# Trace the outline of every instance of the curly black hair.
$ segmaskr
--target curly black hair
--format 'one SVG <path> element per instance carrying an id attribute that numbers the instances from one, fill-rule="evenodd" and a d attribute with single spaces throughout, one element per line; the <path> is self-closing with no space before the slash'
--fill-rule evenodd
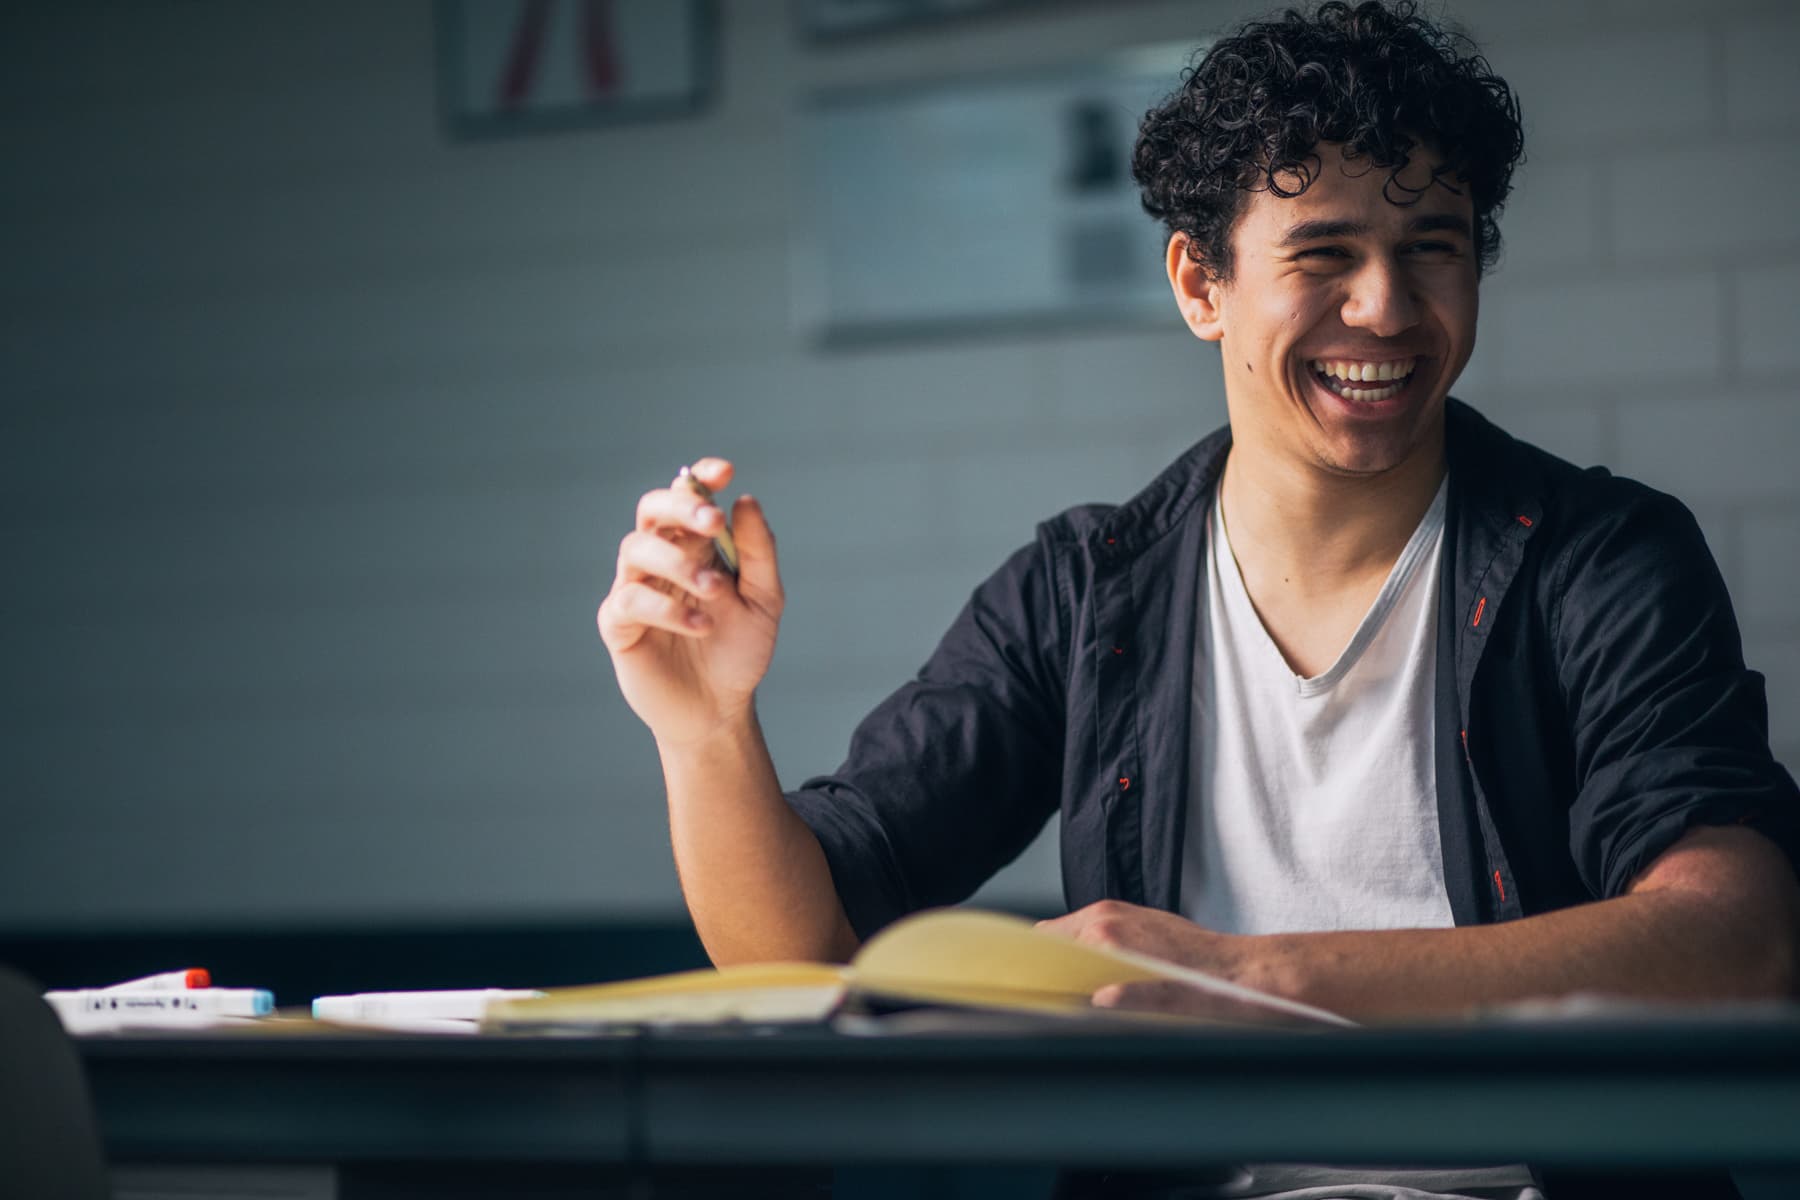
<path id="1" fill-rule="evenodd" d="M 1188 254 L 1221 280 L 1232 277 L 1231 231 L 1251 191 L 1292 198 L 1308 188 L 1320 168 L 1319 143 L 1341 143 L 1347 156 L 1390 171 L 1385 193 L 1394 203 L 1409 204 L 1420 194 L 1397 179 L 1421 144 L 1440 157 L 1433 183 L 1471 191 L 1478 266 L 1484 272 L 1497 258 L 1500 242 L 1497 220 L 1524 147 L 1517 98 L 1463 34 L 1447 32 L 1421 17 L 1411 0 L 1386 6 L 1373 0 L 1355 5 L 1332 0 L 1310 14 L 1290 8 L 1278 19 L 1252 22 L 1212 45 L 1174 93 L 1143 117 L 1132 165 L 1146 211 L 1189 239 Z"/>

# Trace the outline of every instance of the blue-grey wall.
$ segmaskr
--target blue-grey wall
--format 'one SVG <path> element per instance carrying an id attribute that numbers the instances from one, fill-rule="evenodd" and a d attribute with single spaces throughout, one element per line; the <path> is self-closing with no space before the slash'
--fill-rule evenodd
<path id="1" fill-rule="evenodd" d="M 439 131 L 429 4 L 171 2 L 10 6 L 0 21 L 0 687 L 0 928 L 618 918 L 678 912 L 653 747 L 619 699 L 591 622 L 637 494 L 703 452 L 732 454 L 780 532 L 791 605 L 761 710 L 785 779 L 835 765 L 855 717 L 915 668 L 972 585 L 1048 513 L 1075 501 L 1122 498 L 1224 415 L 1216 356 L 1175 322 L 820 351 L 791 326 L 798 104 L 821 88 L 952 77 L 1213 32 L 1244 10 L 1221 0 L 1075 4 L 828 45 L 807 43 L 779 0 L 723 0 L 717 103 L 697 118 L 461 144 Z M 1581 463 L 1604 462 L 1679 493 L 1698 511 L 1737 597 L 1751 661 L 1769 675 L 1777 749 L 1800 761 L 1800 413 L 1795 295 L 1800 293 L 1800 77 L 1789 61 L 1800 27 L 1786 4 L 1745 0 L 1471 0 L 1453 5 L 1523 96 L 1530 156 L 1504 224 L 1509 254 L 1485 288 L 1480 348 L 1459 392 L 1515 431 Z M 1055 850 L 1047 838 L 992 887 L 995 903 L 1056 904 Z"/>

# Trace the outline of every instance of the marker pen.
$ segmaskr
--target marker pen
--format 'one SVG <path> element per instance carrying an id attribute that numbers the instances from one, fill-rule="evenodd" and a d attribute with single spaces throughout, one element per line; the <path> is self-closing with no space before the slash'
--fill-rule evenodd
<path id="1" fill-rule="evenodd" d="M 210 972 L 203 968 L 190 968 L 181 970 L 170 971 L 113 984 L 97 990 L 110 992 L 121 991 L 176 991 L 197 988 L 206 988 L 211 986 Z"/>
<path id="2" fill-rule="evenodd" d="M 85 989 L 46 992 L 45 997 L 60 1014 L 110 1012 L 124 1014 L 171 1012 L 191 1012 L 219 1016 L 257 1017 L 267 1015 L 274 1010 L 273 994 L 266 989 L 209 987 L 172 991 L 116 991 L 104 989 Z"/>
<path id="3" fill-rule="evenodd" d="M 256 1026 L 263 1018 L 227 1016 L 183 1010 L 70 1012 L 58 1010 L 58 1017 L 66 1031 L 73 1036 L 129 1032 L 140 1030 L 208 1030 L 231 1026 Z"/>
<path id="4" fill-rule="evenodd" d="M 375 1020 L 358 1020 L 347 1018 L 335 1018 L 325 1023 L 348 1030 L 377 1031 L 384 1033 L 475 1036 L 482 1032 L 481 1024 L 478 1020 L 438 1018 L 390 1018 Z"/>
<path id="5" fill-rule="evenodd" d="M 482 1019 L 489 1001 L 537 998 L 545 994 L 537 990 L 488 988 L 480 989 L 356 994 L 318 997 L 313 1001 L 312 1012 L 315 1019 L 352 1022 L 405 1021 L 448 1019 L 473 1021 Z"/>

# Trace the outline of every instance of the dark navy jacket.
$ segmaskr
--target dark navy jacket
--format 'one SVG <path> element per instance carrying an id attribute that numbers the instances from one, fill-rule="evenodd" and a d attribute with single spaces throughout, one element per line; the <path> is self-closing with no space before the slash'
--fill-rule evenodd
<path id="1" fill-rule="evenodd" d="M 1447 410 L 1449 511 L 1441 580 L 1435 721 L 1438 806 L 1449 905 L 1458 925 L 1506 920 L 1623 893 L 1635 875 L 1692 826 L 1744 823 L 1764 832 L 1800 861 L 1800 791 L 1769 752 L 1763 678 L 1746 667 L 1726 588 L 1691 515 L 1677 500 L 1597 468 L 1583 471 L 1507 435 L 1454 399 Z M 818 836 L 852 925 L 863 938 L 909 911 L 961 901 L 1018 854 L 1059 809 L 1065 900 L 1071 909 L 1109 897 L 1178 912 L 1191 764 L 1191 701 L 1207 517 L 1231 439 L 1224 429 L 1204 439 L 1126 504 L 1075 508 L 1052 519 L 977 590 L 924 668 L 861 723 L 839 771 L 807 782 L 788 799 Z"/>

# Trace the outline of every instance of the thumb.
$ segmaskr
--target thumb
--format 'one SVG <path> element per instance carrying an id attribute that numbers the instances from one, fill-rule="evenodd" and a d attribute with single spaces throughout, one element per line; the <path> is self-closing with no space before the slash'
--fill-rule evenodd
<path id="1" fill-rule="evenodd" d="M 739 558 L 739 589 L 767 603 L 772 597 L 774 607 L 779 607 L 782 594 L 777 558 L 775 538 L 759 502 L 752 496 L 745 494 L 735 500 L 732 511 L 732 527 Z"/>

